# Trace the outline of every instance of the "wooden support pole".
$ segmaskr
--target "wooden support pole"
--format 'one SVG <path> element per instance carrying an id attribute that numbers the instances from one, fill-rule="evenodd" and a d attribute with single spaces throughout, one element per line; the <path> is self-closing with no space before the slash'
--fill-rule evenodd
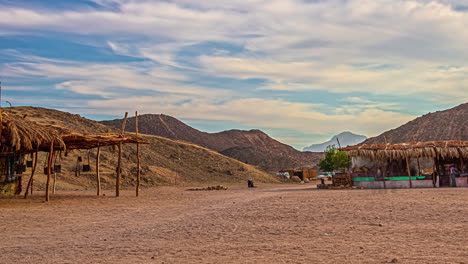
<path id="1" fill-rule="evenodd" d="M 137 181 L 136 190 L 136 194 L 137 198 L 139 196 L 140 180 L 140 147 L 138 142 L 136 146 L 137 164 Z M 135 126 L 136 136 L 138 137 L 139 130 L 138 125 L 138 113 L 136 110 L 135 115 Z"/>
<path id="2" fill-rule="evenodd" d="M 118 164 L 117 168 L 116 185 L 116 196 L 120 196 L 120 191 L 121 173 L 121 168 L 122 150 L 122 143 L 119 143 L 118 148 Z"/>
<path id="3" fill-rule="evenodd" d="M 410 161 L 408 157 L 406 157 L 406 162 L 408 177 L 409 175 L 409 180 L 410 188 L 412 188 L 412 181 L 410 167 L 410 163 L 409 163 Z"/>
<path id="4" fill-rule="evenodd" d="M 37 149 L 34 156 L 33 166 L 30 179 L 29 178 L 28 184 L 26 188 L 26 191 L 24 196 L 25 200 L 28 196 L 29 188 L 31 189 L 31 195 L 33 192 L 33 179 L 36 169 L 37 165 L 38 153 L 38 149 Z"/>
<path id="5" fill-rule="evenodd" d="M 125 131 L 126 124 L 128 115 L 128 112 L 125 112 L 124 120 L 123 121 L 121 130 L 121 134 L 123 134 Z"/>
<path id="6" fill-rule="evenodd" d="M 421 176 L 421 172 L 419 158 L 417 158 L 418 173 L 418 176 Z"/>
<path id="7" fill-rule="evenodd" d="M 433 161 L 433 172 L 432 177 L 434 189 L 436 186 L 436 158 L 434 158 Z"/>
<path id="8" fill-rule="evenodd" d="M 460 167 L 461 167 L 460 169 L 461 173 L 465 173 L 465 168 L 464 170 L 465 165 L 464 164 L 464 160 L 462 155 L 460 155 Z"/>
<path id="9" fill-rule="evenodd" d="M 54 144 L 54 142 L 52 142 L 50 147 L 50 151 L 48 157 L 48 163 L 47 174 L 46 191 L 46 195 L 45 200 L 48 201 L 50 200 L 50 193 L 49 195 L 50 185 L 51 169 L 53 156 L 54 148 L 53 150 Z"/>
<path id="10" fill-rule="evenodd" d="M 55 195 L 56 186 L 56 182 L 57 174 L 54 170 L 53 186 L 52 189 L 52 194 Z"/>
<path id="11" fill-rule="evenodd" d="M 121 174 L 122 168 L 121 170 L 122 152 L 122 143 L 120 142 L 118 146 L 118 164 L 117 168 L 116 187 L 116 196 L 120 196 L 120 190 L 121 178 Z M 128 115 L 128 112 L 125 112 L 125 116 L 122 125 L 121 134 L 123 135 L 124 133 Z"/>
<path id="12" fill-rule="evenodd" d="M 382 167 L 380 167 L 382 173 L 383 179 L 384 190 L 385 188 L 386 190 L 386 170 L 382 170 Z"/>
<path id="13" fill-rule="evenodd" d="M 100 196 L 101 192 L 101 188 L 100 173 L 100 147 L 99 144 L 97 148 L 96 161 L 96 172 L 97 190 L 97 196 Z"/>

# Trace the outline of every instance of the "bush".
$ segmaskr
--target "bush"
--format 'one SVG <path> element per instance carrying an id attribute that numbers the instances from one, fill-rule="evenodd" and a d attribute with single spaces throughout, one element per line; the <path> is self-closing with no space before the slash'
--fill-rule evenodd
<path id="1" fill-rule="evenodd" d="M 331 145 L 332 146 L 328 146 L 325 152 L 325 158 L 320 160 L 319 164 L 317 165 L 319 166 L 321 171 L 332 171 L 340 169 L 344 169 L 349 168 L 350 164 L 351 164 L 350 159 L 346 152 L 337 150 L 335 146 Z"/>

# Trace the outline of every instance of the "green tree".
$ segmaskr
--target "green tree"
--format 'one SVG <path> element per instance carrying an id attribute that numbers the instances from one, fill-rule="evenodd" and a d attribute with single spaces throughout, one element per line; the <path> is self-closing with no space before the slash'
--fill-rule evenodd
<path id="1" fill-rule="evenodd" d="M 319 164 L 317 165 L 319 166 L 321 171 L 333 171 L 335 170 L 348 168 L 350 166 L 351 162 L 349 157 L 345 151 L 340 151 L 333 145 L 327 147 L 325 151 L 325 158 L 320 160 Z"/>

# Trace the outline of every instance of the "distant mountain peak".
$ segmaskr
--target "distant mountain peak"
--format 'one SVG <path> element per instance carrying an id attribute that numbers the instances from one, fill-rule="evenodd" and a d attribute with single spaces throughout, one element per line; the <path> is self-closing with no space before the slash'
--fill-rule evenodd
<path id="1" fill-rule="evenodd" d="M 310 146 L 303 149 L 304 151 L 317 152 L 323 152 L 329 146 L 334 145 L 338 147 L 338 145 L 337 138 L 340 142 L 340 145 L 343 147 L 351 145 L 355 145 L 360 143 L 367 139 L 367 137 L 363 135 L 361 135 L 355 134 L 349 131 L 344 131 L 346 132 L 342 132 L 337 135 L 333 136 L 330 140 L 323 143 L 318 144 L 314 144 Z"/>

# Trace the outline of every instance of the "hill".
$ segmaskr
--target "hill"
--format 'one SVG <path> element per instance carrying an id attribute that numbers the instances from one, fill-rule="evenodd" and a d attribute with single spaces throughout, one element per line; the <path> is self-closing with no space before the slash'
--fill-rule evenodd
<path id="1" fill-rule="evenodd" d="M 339 141 L 341 146 L 344 147 L 358 144 L 362 142 L 367 139 L 367 137 L 362 135 L 358 135 L 350 132 L 343 132 L 339 134 L 334 136 L 330 139 L 330 140 L 323 143 L 317 144 L 313 144 L 310 146 L 303 149 L 304 151 L 319 152 L 324 152 L 327 147 L 333 145 L 337 146 L 338 148 L 337 138 Z"/>
<path id="2" fill-rule="evenodd" d="M 183 185 L 229 183 L 243 182 L 250 176 L 261 182 L 275 182 L 276 178 L 250 165 L 245 164 L 206 148 L 178 140 L 173 140 L 157 136 L 143 135 L 150 144 L 141 146 L 142 186 L 167 185 Z M 108 127 L 95 121 L 90 120 L 77 115 L 50 109 L 31 107 L 16 107 L 4 109 L 18 114 L 26 115 L 29 120 L 56 128 L 61 130 L 65 129 L 72 132 L 93 134 L 111 132 L 118 132 L 118 130 Z M 58 176 L 60 181 L 59 187 L 68 189 L 95 188 L 95 172 L 84 173 L 79 177 L 74 176 L 74 170 L 78 156 L 82 156 L 84 165 L 88 163 L 88 155 L 93 172 L 96 149 L 89 151 L 77 151 L 64 155 L 57 160 L 62 166 L 64 173 Z M 102 148 L 101 157 L 101 171 L 104 188 L 113 188 L 115 181 L 115 170 L 117 162 L 117 154 L 112 147 Z M 124 186 L 131 186 L 135 184 L 136 166 L 136 148 L 132 145 L 125 145 L 123 153 L 123 165 L 122 182 Z M 37 171 L 42 172 L 42 166 L 46 155 L 41 155 Z M 39 183 L 45 177 L 41 172 L 38 178 Z"/>
<path id="3" fill-rule="evenodd" d="M 367 144 L 378 143 L 398 143 L 420 141 L 449 140 L 468 140 L 468 102 L 447 110 L 430 113 L 417 118 L 397 128 L 385 132 L 378 136 L 370 138 L 363 142 Z"/>
<path id="4" fill-rule="evenodd" d="M 267 171 L 273 172 L 286 168 L 313 167 L 322 156 L 322 153 L 302 152 L 297 150 L 270 137 L 260 130 L 229 130 L 216 133 L 209 133 L 200 131 L 189 126 L 174 117 L 162 114 L 149 114 L 139 116 L 139 129 L 142 133 L 160 136 L 193 143 L 216 151 L 246 163 L 258 166 Z M 115 128 L 121 127 L 122 123 L 122 119 L 114 119 L 116 120 L 101 121 L 102 124 Z M 135 125 L 134 116 L 128 119 L 127 131 L 135 132 Z"/>

